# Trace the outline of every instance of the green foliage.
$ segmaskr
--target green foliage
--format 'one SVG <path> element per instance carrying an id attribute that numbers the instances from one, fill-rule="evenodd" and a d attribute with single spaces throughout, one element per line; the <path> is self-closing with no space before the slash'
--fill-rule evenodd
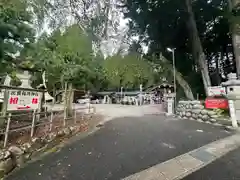
<path id="1" fill-rule="evenodd" d="M 74 87 L 77 88 L 96 89 L 92 84 L 92 82 L 96 83 L 105 80 L 101 73 L 101 55 L 98 53 L 96 57 L 93 53 L 91 40 L 77 25 L 73 25 L 65 29 L 66 30 L 62 32 L 59 30 L 54 31 L 50 36 L 43 34 L 36 43 L 32 44 L 29 48 L 25 49 L 25 51 L 22 55 L 33 64 L 35 69 L 41 69 L 42 71 L 46 71 L 48 82 L 48 86 L 51 90 L 53 87 L 58 88 L 63 88 L 64 82 L 67 81 L 73 83 Z M 101 88 L 98 84 L 97 88 Z"/>
<path id="2" fill-rule="evenodd" d="M 151 0 L 147 1 L 143 0 L 127 0 L 122 2 L 122 7 L 126 18 L 130 18 L 130 30 L 132 35 L 137 35 L 140 37 L 140 41 L 149 45 L 148 52 L 148 56 L 158 55 L 162 53 L 168 60 L 172 60 L 172 54 L 166 51 L 167 47 L 171 47 L 176 48 L 175 54 L 176 60 L 176 67 L 193 89 L 194 94 L 204 94 L 203 84 L 202 81 L 199 65 L 193 55 L 192 51 L 193 45 L 191 41 L 191 34 L 188 30 L 188 14 L 183 0 L 163 0 L 155 1 Z M 221 0 L 207 1 L 197 0 L 192 2 L 192 6 L 194 13 L 199 35 L 207 61 L 212 82 L 213 85 L 218 85 L 223 79 L 222 74 L 226 75 L 231 72 L 235 72 L 235 63 L 233 58 L 231 58 L 233 53 L 231 34 L 229 31 L 229 17 L 227 16 L 229 9 L 227 0 Z"/>
<path id="3" fill-rule="evenodd" d="M 33 77 L 33 86 L 35 87 L 41 83 L 42 73 L 46 72 L 47 85 L 49 90 L 54 88 L 63 90 L 64 82 L 71 82 L 75 88 L 83 88 L 95 91 L 102 89 L 107 89 L 108 87 L 117 88 L 124 85 L 127 88 L 138 88 L 141 82 L 145 87 L 153 82 L 155 74 L 152 67 L 149 62 L 132 52 L 140 46 L 133 47 L 130 54 L 124 57 L 117 56 L 109 57 L 106 61 L 100 51 L 93 52 L 93 40 L 95 45 L 99 43 L 101 38 L 106 38 L 109 23 L 113 25 L 115 30 L 118 23 L 113 20 L 108 19 L 108 14 L 111 10 L 110 1 L 106 1 L 103 5 L 96 3 L 99 7 L 95 8 L 101 13 L 92 12 L 83 16 L 72 13 L 78 21 L 78 24 L 65 27 L 63 32 L 57 25 L 51 35 L 43 34 L 36 39 L 34 29 L 39 31 L 46 15 L 52 14 L 54 18 L 58 23 L 65 22 L 63 16 L 66 16 L 66 11 L 64 14 L 65 1 L 59 1 L 53 4 L 45 0 L 2 0 L 0 3 L 0 62 L 5 72 L 8 66 L 13 78 L 16 71 L 11 71 L 17 67 L 21 67 L 34 70 Z M 73 2 L 76 6 L 70 5 L 73 11 L 77 11 L 82 4 L 77 2 Z M 14 59 L 13 55 L 20 52 L 20 57 L 13 63 Z M 84 11 L 92 8 L 92 4 L 87 2 L 89 7 L 85 7 Z M 13 84 L 18 84 L 16 77 Z M 90 18 L 84 20 L 88 15 Z M 55 9 L 59 8 L 59 12 Z"/>
<path id="4" fill-rule="evenodd" d="M 219 116 L 229 116 L 229 110 L 227 109 L 213 109 L 214 112 Z"/>
<path id="5" fill-rule="evenodd" d="M 25 45 L 33 41 L 34 39 L 34 32 L 32 27 L 31 26 L 32 20 L 32 16 L 33 14 L 29 11 L 27 11 L 27 7 L 28 7 L 26 2 L 21 0 L 1 0 L 0 3 L 0 59 L 1 71 L 5 72 L 7 71 L 11 71 L 13 65 L 16 65 L 15 56 Z"/>
<path id="6" fill-rule="evenodd" d="M 111 88 L 119 88 L 122 86 L 127 89 L 130 89 L 139 88 L 139 85 L 142 84 L 146 87 L 152 84 L 154 79 L 154 74 L 152 66 L 144 59 L 138 55 L 136 54 L 128 54 L 130 55 L 123 56 L 117 55 L 110 57 L 107 58 L 104 62 L 104 70 L 106 74 L 106 76 L 110 84 Z"/>

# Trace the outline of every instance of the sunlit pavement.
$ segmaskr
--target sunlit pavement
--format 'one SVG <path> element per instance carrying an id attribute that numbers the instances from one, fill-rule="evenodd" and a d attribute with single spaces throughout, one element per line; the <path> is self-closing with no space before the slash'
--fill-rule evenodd
<path id="1" fill-rule="evenodd" d="M 166 161 L 176 157 L 207 144 L 214 141 L 224 138 L 233 134 L 232 132 L 228 132 L 219 127 L 187 120 L 179 120 L 175 118 L 167 118 L 163 115 L 146 115 L 141 117 L 120 117 L 107 122 L 100 130 L 82 140 L 76 141 L 64 148 L 59 152 L 51 154 L 41 160 L 35 162 L 11 174 L 7 179 L 10 180 L 60 180 L 66 179 L 73 180 L 103 180 L 107 179 L 114 180 L 127 178 L 136 173 L 139 173 L 146 169 L 157 166 Z M 136 179 L 160 179 L 155 177 L 142 177 Z M 174 165 L 169 167 L 174 169 Z"/>

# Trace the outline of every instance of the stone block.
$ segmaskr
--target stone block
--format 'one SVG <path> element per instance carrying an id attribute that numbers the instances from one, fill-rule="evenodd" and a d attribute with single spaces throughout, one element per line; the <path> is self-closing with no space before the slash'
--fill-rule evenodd
<path id="1" fill-rule="evenodd" d="M 211 118 L 218 119 L 220 116 L 216 114 L 214 115 L 210 115 Z"/>
<path id="2" fill-rule="evenodd" d="M 198 167 L 202 165 L 204 163 L 199 160 L 194 158 L 188 154 L 186 154 L 181 156 L 180 156 L 175 159 L 180 163 L 180 165 L 187 171 L 189 171 Z"/>
<path id="3" fill-rule="evenodd" d="M 203 122 L 203 120 L 199 118 L 196 120 L 199 122 Z"/>
<path id="4" fill-rule="evenodd" d="M 193 104 L 193 109 L 204 109 L 204 106 L 200 104 L 195 104 L 194 106 Z"/>
<path id="5" fill-rule="evenodd" d="M 0 161 L 10 158 L 11 154 L 11 152 L 9 151 L 4 150 L 0 150 Z"/>
<path id="6" fill-rule="evenodd" d="M 178 159 L 172 159 L 168 161 L 158 165 L 156 168 L 157 168 L 159 172 L 160 172 L 164 175 L 166 179 L 174 179 L 178 177 L 186 172 L 186 169 L 182 168 L 184 167 L 180 165 L 179 161 L 176 160 Z"/>
<path id="7" fill-rule="evenodd" d="M 213 116 L 216 115 L 216 112 L 212 111 L 208 111 L 207 113 L 209 116 Z"/>
<path id="8" fill-rule="evenodd" d="M 225 126 L 231 126 L 232 124 L 231 120 L 230 120 L 223 118 L 219 118 L 218 117 L 217 122 Z"/>
<path id="9" fill-rule="evenodd" d="M 16 166 L 15 162 L 10 158 L 7 159 L 3 161 L 0 161 L 0 177 L 1 177 L 6 174 L 8 173 L 12 170 L 14 170 L 12 169 L 16 167 Z"/>
<path id="10" fill-rule="evenodd" d="M 21 148 L 20 148 L 16 146 L 12 146 L 10 147 L 9 147 L 8 151 L 9 151 L 15 156 L 20 156 L 25 153 L 24 152 Z"/>
<path id="11" fill-rule="evenodd" d="M 209 118 L 209 116 L 207 115 L 203 115 L 202 118 L 202 120 L 207 121 Z"/>
<path id="12" fill-rule="evenodd" d="M 217 120 L 213 118 L 211 118 L 208 120 L 212 123 L 218 122 L 217 121 Z"/>
<path id="13" fill-rule="evenodd" d="M 207 110 L 203 109 L 202 111 L 201 109 L 201 114 L 205 115 L 209 112 Z"/>
<path id="14" fill-rule="evenodd" d="M 197 114 L 198 114 L 202 111 L 199 109 L 194 109 L 191 111 Z"/>
<path id="15" fill-rule="evenodd" d="M 197 115 L 196 114 L 192 114 L 192 118 L 195 118 L 193 119 L 197 118 Z"/>
<path id="16" fill-rule="evenodd" d="M 122 179 L 123 180 L 137 180 L 141 179 L 150 180 L 166 180 L 166 179 L 163 174 L 159 171 L 158 165 L 152 167 L 135 174 L 129 176 Z"/>
<path id="17" fill-rule="evenodd" d="M 187 112 L 186 115 L 188 117 L 190 117 L 192 115 L 191 112 Z"/>

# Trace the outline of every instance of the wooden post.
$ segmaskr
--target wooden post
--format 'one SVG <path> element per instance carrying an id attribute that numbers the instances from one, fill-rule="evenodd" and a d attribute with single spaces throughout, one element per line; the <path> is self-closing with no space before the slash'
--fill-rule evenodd
<path id="1" fill-rule="evenodd" d="M 51 110 L 50 119 L 50 131 L 52 131 L 53 121 L 53 110 Z"/>
<path id="2" fill-rule="evenodd" d="M 47 104 L 46 97 L 45 96 L 46 92 L 43 93 L 44 99 L 44 113 L 45 111 L 44 115 L 45 113 L 45 118 L 47 118 Z"/>
<path id="3" fill-rule="evenodd" d="M 36 112 L 37 112 L 36 119 L 38 123 L 40 120 L 40 115 L 43 105 L 42 107 L 43 103 L 42 99 L 44 96 L 44 92 L 42 92 L 41 95 L 41 100 L 38 108 Z"/>
<path id="4" fill-rule="evenodd" d="M 64 96 L 65 94 L 64 101 L 64 113 L 63 126 L 65 127 L 66 126 L 67 112 L 67 103 L 68 105 L 67 100 L 67 82 L 65 82 L 65 87 Z"/>
<path id="5" fill-rule="evenodd" d="M 83 122 L 84 118 L 84 111 L 81 115 L 81 119 Z"/>
<path id="6" fill-rule="evenodd" d="M 67 113 L 66 114 L 67 109 L 68 108 L 64 107 L 64 115 L 63 124 L 64 128 L 66 125 Z"/>
<path id="7" fill-rule="evenodd" d="M 77 118 L 77 109 L 75 107 L 74 116 L 74 124 L 76 124 Z"/>
<path id="8" fill-rule="evenodd" d="M 5 148 L 7 145 L 8 139 L 8 135 L 10 126 L 11 118 L 11 113 L 9 113 L 8 118 L 7 125 L 5 133 L 4 146 Z"/>
<path id="9" fill-rule="evenodd" d="M 50 119 L 50 131 L 52 131 L 52 129 L 53 123 L 52 125 L 53 121 L 53 109 L 56 101 L 55 97 L 56 99 L 56 94 L 55 89 L 54 87 L 53 96 L 55 98 L 53 98 L 51 110 Z"/>
<path id="10" fill-rule="evenodd" d="M 7 112 L 7 108 L 9 95 L 9 92 L 6 88 L 4 91 L 4 99 L 2 107 L 2 116 L 5 117 Z"/>
<path id="11" fill-rule="evenodd" d="M 34 134 L 35 122 L 36 118 L 36 114 L 37 110 L 34 110 L 33 115 L 31 129 L 31 138 L 32 138 Z"/>

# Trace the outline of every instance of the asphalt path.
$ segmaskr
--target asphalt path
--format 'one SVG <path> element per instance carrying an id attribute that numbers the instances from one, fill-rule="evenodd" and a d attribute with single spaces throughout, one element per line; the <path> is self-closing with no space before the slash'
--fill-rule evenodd
<path id="1" fill-rule="evenodd" d="M 187 120 L 181 120 L 174 118 L 167 118 L 163 115 L 146 115 L 141 117 L 125 117 L 117 118 L 108 122 L 99 130 L 93 134 L 83 139 L 76 141 L 65 147 L 59 152 L 50 154 L 42 159 L 32 163 L 25 167 L 16 171 L 6 178 L 8 180 L 94 180 L 117 180 L 128 176 L 165 161 L 219 139 L 223 138 L 233 133 L 226 131 L 221 127 L 211 125 Z"/>
<path id="2" fill-rule="evenodd" d="M 193 173 L 187 177 L 182 180 L 239 180 L 240 178 L 240 150 L 239 148 L 231 152 L 225 156 L 215 161 L 209 165 Z"/>

